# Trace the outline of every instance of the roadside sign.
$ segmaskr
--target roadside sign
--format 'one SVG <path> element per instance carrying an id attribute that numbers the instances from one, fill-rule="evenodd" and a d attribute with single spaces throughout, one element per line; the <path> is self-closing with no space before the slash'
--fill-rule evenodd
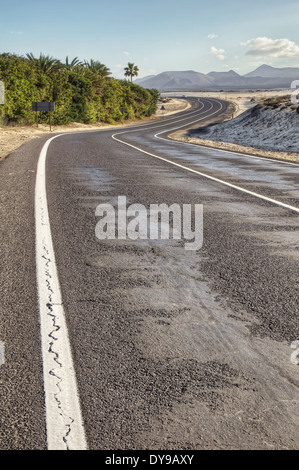
<path id="1" fill-rule="evenodd" d="M 32 105 L 32 111 L 34 111 L 39 112 L 37 111 L 44 112 L 54 112 L 55 110 L 55 103 L 53 102 L 33 102 Z"/>
<path id="2" fill-rule="evenodd" d="M 49 119 L 50 131 L 52 130 L 51 127 L 51 113 L 55 111 L 55 103 L 53 102 L 32 102 L 32 111 L 35 111 L 36 113 L 36 123 L 38 128 L 38 112 L 49 112 Z"/>
<path id="3" fill-rule="evenodd" d="M 164 105 L 162 105 L 160 109 L 162 111 L 161 115 L 162 113 L 162 117 L 164 117 L 164 112 L 166 109 Z"/>

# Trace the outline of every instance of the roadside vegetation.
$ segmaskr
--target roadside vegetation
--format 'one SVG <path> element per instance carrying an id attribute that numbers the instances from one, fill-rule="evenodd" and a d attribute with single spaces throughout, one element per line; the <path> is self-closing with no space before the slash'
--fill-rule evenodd
<path id="1" fill-rule="evenodd" d="M 285 110 L 289 109 L 293 111 L 297 111 L 298 114 L 299 112 L 299 106 L 295 104 L 293 104 L 290 98 L 290 95 L 285 95 L 285 96 L 266 98 L 268 99 L 261 100 L 261 105 L 268 107 L 266 108 Z M 298 94 L 297 99 L 299 98 Z"/>
<path id="2" fill-rule="evenodd" d="M 128 63 L 128 65 L 129 66 L 125 67 L 125 76 L 130 77 L 132 83 L 132 81 L 134 76 L 138 77 L 139 70 L 137 66 L 133 63 Z"/>
<path id="3" fill-rule="evenodd" d="M 132 78 L 137 75 L 138 69 L 133 63 L 133 68 L 125 69 L 124 74 L 131 78 L 131 81 L 114 79 L 109 69 L 101 62 L 92 60 L 82 62 L 76 57 L 72 59 L 66 58 L 64 63 L 52 57 L 41 54 L 37 58 L 30 52 L 23 57 L 13 54 L 5 53 L 0 55 L 0 80 L 4 82 L 5 88 L 5 104 L 0 106 L 0 125 L 14 124 L 19 125 L 32 125 L 35 121 L 35 114 L 32 110 L 32 102 L 49 101 L 55 102 L 55 111 L 52 116 L 53 124 L 60 125 L 76 122 L 86 124 L 100 122 L 113 124 L 118 121 L 146 117 L 150 116 L 156 112 L 159 94 L 158 90 L 148 90 L 132 83 Z M 47 123 L 49 118 L 47 113 L 39 113 L 39 122 Z"/>

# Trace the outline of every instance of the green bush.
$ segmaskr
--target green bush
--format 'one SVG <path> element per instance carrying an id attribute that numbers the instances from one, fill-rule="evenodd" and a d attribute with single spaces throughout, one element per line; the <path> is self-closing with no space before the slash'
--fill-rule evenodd
<path id="1" fill-rule="evenodd" d="M 75 60 L 70 66 L 68 59 L 64 65 L 55 59 L 42 55 L 36 59 L 32 54 L 22 57 L 12 54 L 0 54 L 0 80 L 4 82 L 5 88 L 5 104 L 0 106 L 0 123 L 31 124 L 35 122 L 35 113 L 31 110 L 32 101 L 55 101 L 55 110 L 53 117 L 53 124 L 67 124 L 71 122 L 88 123 L 103 122 L 112 123 L 125 119 L 142 118 L 146 116 L 150 116 L 156 112 L 159 94 L 157 90 L 147 90 L 125 80 L 118 80 L 110 77 L 108 69 L 101 63 L 94 61 L 87 65 Z M 48 122 L 48 113 L 39 113 L 39 122 Z"/>

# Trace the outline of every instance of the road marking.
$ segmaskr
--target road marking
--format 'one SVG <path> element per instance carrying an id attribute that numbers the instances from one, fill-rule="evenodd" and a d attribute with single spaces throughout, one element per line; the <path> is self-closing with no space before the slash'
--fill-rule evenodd
<path id="1" fill-rule="evenodd" d="M 192 114 L 197 113 L 203 109 L 204 105 L 201 101 L 200 103 L 202 106 L 198 109 L 192 112 L 189 112 L 187 117 L 185 117 L 181 119 L 177 119 L 172 122 L 173 123 L 168 122 L 163 124 L 159 123 L 159 122 L 154 125 L 148 123 L 139 125 L 140 126 L 133 126 L 136 128 L 128 130 L 129 128 L 123 131 L 116 134 L 114 135 L 117 135 L 136 132 L 136 131 L 140 130 L 141 127 L 145 127 L 148 126 L 146 130 L 148 129 L 152 129 L 164 127 L 170 124 L 175 124 L 179 122 L 188 120 Z M 221 104 L 221 108 L 219 108 L 216 112 L 211 114 L 212 115 L 204 116 L 195 120 L 190 123 L 189 123 L 174 129 L 180 129 L 178 128 L 186 127 L 190 125 L 198 122 L 209 117 L 214 114 L 215 114 L 220 111 L 223 107 L 223 105 L 219 102 Z M 203 114 L 209 111 L 214 107 L 212 106 L 208 109 L 204 110 L 201 114 Z M 170 131 L 170 129 L 163 131 L 161 133 L 165 133 Z"/>
<path id="2" fill-rule="evenodd" d="M 48 147 L 52 141 L 62 135 L 57 135 L 48 140 L 43 147 L 40 154 L 37 169 L 35 193 L 36 252 L 36 260 L 38 299 L 40 317 L 41 339 L 46 415 L 47 445 L 49 450 L 83 450 L 87 448 L 73 361 L 65 317 L 56 265 L 49 218 L 46 189 L 46 160 Z"/>
<path id="3" fill-rule="evenodd" d="M 245 153 L 236 152 L 229 150 L 211 147 L 198 144 L 194 143 L 179 141 L 175 139 L 168 138 L 168 139 L 161 137 L 160 138 L 160 134 L 165 134 L 163 133 L 170 132 L 180 129 L 186 126 L 181 126 L 164 131 L 158 132 L 154 137 L 158 139 L 176 144 L 188 145 L 206 150 L 214 150 L 218 152 L 227 153 L 240 156 L 242 157 L 246 157 L 254 159 L 266 161 L 279 164 L 283 164 L 291 166 L 297 166 L 297 168 L 299 163 L 280 160 L 273 158 L 254 155 L 249 154 Z M 223 108 L 222 104 L 219 100 L 211 99 L 222 105 L 220 110 Z M 195 121 L 190 123 L 191 124 L 198 122 L 199 121 Z M 214 114 L 214 113 L 210 115 L 212 116 Z"/>
<path id="4" fill-rule="evenodd" d="M 229 187 L 238 191 L 242 192 L 260 199 L 293 211 L 299 213 L 299 208 L 284 203 L 252 191 L 246 189 L 228 182 L 199 171 L 190 168 L 160 156 L 146 151 L 138 147 L 123 141 L 115 136 L 126 133 L 125 130 L 124 132 L 116 133 L 112 135 L 112 139 L 113 139 L 138 151 L 160 160 L 161 160 L 175 166 L 198 175 L 216 182 Z M 173 128 L 168 130 L 162 132 L 162 133 L 167 132 L 174 130 Z M 220 110 L 218 110 L 210 115 L 211 116 Z M 191 123 L 197 122 L 203 118 L 198 119 L 198 120 Z M 234 153 L 233 151 L 229 153 Z M 177 129 L 181 127 L 175 128 Z"/>
<path id="5" fill-rule="evenodd" d="M 49 217 L 46 188 L 46 163 L 47 153 L 50 143 L 56 138 L 69 135 L 74 133 L 65 133 L 50 138 L 44 145 L 40 154 L 37 168 L 35 194 L 36 253 L 36 261 L 38 300 L 40 319 L 42 356 L 46 414 L 47 446 L 49 450 L 86 450 L 87 446 L 74 367 L 62 299 L 56 264 Z M 183 118 L 179 121 L 187 120 Z"/>
<path id="6" fill-rule="evenodd" d="M 269 157 L 265 157 L 254 155 L 216 148 L 206 146 L 187 142 L 177 141 L 174 139 L 166 139 L 158 136 L 161 134 L 186 127 L 186 130 L 190 124 L 194 124 L 215 114 L 221 110 L 223 106 L 221 102 L 215 99 L 210 98 L 210 100 L 214 101 L 220 104 L 222 106 L 219 110 L 212 114 L 193 121 L 187 125 L 185 125 L 159 132 L 154 137 L 161 140 L 169 142 L 175 144 L 187 145 L 199 148 L 206 150 L 213 150 L 217 152 L 229 153 L 243 157 L 266 161 L 270 163 L 274 163 L 279 164 L 293 166 L 299 166 L 299 164 L 295 162 L 291 162 L 277 159 Z M 184 114 L 189 115 L 182 119 L 178 119 L 173 116 L 173 117 L 163 121 L 157 121 L 161 123 L 153 126 L 151 123 L 147 123 L 138 125 L 134 125 L 132 130 L 129 128 L 132 126 L 127 126 L 126 130 L 113 135 L 117 135 L 135 132 L 144 127 L 150 129 L 159 127 L 164 127 L 171 123 L 170 121 L 174 120 L 173 123 L 174 124 L 181 121 L 189 119 L 190 115 L 201 111 L 204 106 L 196 110 L 191 112 L 185 111 Z M 103 129 L 96 131 L 87 131 L 81 133 L 100 132 L 107 131 L 107 129 Z M 211 108 L 207 110 L 203 111 L 203 113 L 208 112 Z M 161 122 L 165 122 L 162 125 Z M 202 100 L 200 103 L 203 104 Z"/>
<path id="7" fill-rule="evenodd" d="M 275 157 L 265 157 L 232 151 L 227 149 L 227 150 L 200 144 L 193 143 L 182 141 L 177 140 L 174 138 L 168 137 L 170 138 L 157 137 L 161 134 L 165 133 L 165 131 L 157 133 L 154 137 L 161 140 L 175 144 L 187 145 L 203 149 L 209 151 L 222 152 L 227 154 L 231 154 L 252 159 L 261 160 L 271 163 L 281 164 L 286 165 L 292 166 L 299 167 L 299 163 L 275 159 Z"/>
<path id="8" fill-rule="evenodd" d="M 211 147 L 211 146 L 181 141 L 175 139 L 170 137 L 168 139 L 160 137 L 158 138 L 159 134 L 163 134 L 165 131 L 160 132 L 162 133 L 158 133 L 154 136 L 158 139 L 176 144 L 188 145 L 194 147 L 201 148 L 204 150 L 213 150 L 219 152 L 226 153 L 230 153 L 237 156 L 246 157 L 254 159 L 266 161 L 272 163 L 282 164 L 291 166 L 295 166 L 299 167 L 299 163 L 275 159 L 275 157 L 266 157 L 248 154 L 246 153 L 235 152 L 231 150 L 226 149 L 222 149 L 215 147 Z"/>

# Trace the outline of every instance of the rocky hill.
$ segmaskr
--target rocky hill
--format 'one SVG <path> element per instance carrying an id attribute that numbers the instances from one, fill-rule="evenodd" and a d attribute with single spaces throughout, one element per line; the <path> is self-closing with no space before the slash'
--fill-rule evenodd
<path id="1" fill-rule="evenodd" d="M 225 72 L 212 72 L 205 74 L 193 71 L 173 71 L 163 72 L 159 74 L 138 79 L 134 83 L 138 84 L 145 88 L 154 88 L 163 91 L 197 91 L 215 89 L 265 89 L 290 88 L 292 81 L 299 79 L 299 68 L 275 68 L 267 65 L 264 65 L 245 75 L 240 75 L 232 70 Z"/>

